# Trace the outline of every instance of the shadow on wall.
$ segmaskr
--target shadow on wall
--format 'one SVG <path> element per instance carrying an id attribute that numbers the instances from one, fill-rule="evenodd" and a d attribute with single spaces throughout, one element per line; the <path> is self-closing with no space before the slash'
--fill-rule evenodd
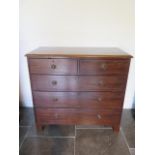
<path id="1" fill-rule="evenodd" d="M 22 96 L 21 87 L 21 83 L 19 79 L 19 107 L 24 107 L 24 104 L 22 102 Z"/>
<path id="2" fill-rule="evenodd" d="M 131 111 L 132 113 L 133 118 L 135 119 L 135 95 L 134 95 L 132 107 Z"/>

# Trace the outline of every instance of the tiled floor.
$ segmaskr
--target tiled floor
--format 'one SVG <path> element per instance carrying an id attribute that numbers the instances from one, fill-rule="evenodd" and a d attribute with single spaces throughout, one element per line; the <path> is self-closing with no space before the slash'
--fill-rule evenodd
<path id="1" fill-rule="evenodd" d="M 19 129 L 20 132 L 19 137 L 20 137 L 19 141 L 20 155 L 134 155 L 135 150 L 134 149 L 135 145 L 134 140 L 134 129 L 135 127 L 133 118 L 130 110 L 124 110 L 123 113 L 121 127 L 119 134 L 114 133 L 110 127 L 98 126 L 86 126 L 82 125 L 72 126 L 61 126 L 57 125 L 49 126 L 45 127 L 43 131 L 38 131 L 35 126 L 34 116 L 32 108 L 25 108 L 20 110 L 20 125 Z"/>

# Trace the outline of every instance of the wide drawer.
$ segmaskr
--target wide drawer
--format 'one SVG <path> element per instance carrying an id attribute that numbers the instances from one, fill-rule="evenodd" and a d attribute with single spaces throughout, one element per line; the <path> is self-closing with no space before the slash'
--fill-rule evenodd
<path id="1" fill-rule="evenodd" d="M 79 78 L 78 85 L 79 87 L 78 88 L 79 90 L 88 91 L 114 91 L 112 90 L 117 91 L 123 91 L 125 89 L 126 81 L 126 76 L 80 76 Z"/>
<path id="2" fill-rule="evenodd" d="M 37 107 L 46 107 L 69 108 L 92 108 L 113 108 L 117 109 L 118 108 L 122 108 L 123 100 L 123 93 L 119 92 L 39 92 L 35 91 L 33 92 L 34 106 Z"/>
<path id="3" fill-rule="evenodd" d="M 30 59 L 28 60 L 29 64 L 30 73 L 37 74 L 57 74 L 61 75 L 62 73 L 62 75 L 66 74 L 68 75 L 72 75 L 77 73 L 77 60 L 75 59 Z"/>
<path id="4" fill-rule="evenodd" d="M 45 109 L 37 108 L 35 109 L 36 113 L 37 122 L 41 124 L 93 124 L 115 124 L 119 123 L 121 114 L 121 110 L 98 110 L 73 109 L 67 109 L 63 108 L 59 109 L 54 108 L 52 109 L 43 108 Z"/>
<path id="5" fill-rule="evenodd" d="M 105 90 L 113 91 L 111 90 L 123 91 L 125 87 L 126 83 L 126 76 L 59 76 L 41 75 L 31 75 L 32 89 L 32 90 L 45 91 L 107 91 Z"/>
<path id="6" fill-rule="evenodd" d="M 41 91 L 68 91 L 77 90 L 77 79 L 79 79 L 75 76 L 58 76 L 42 75 L 31 75 L 32 89 L 32 90 Z"/>
<path id="7" fill-rule="evenodd" d="M 80 60 L 80 74 L 85 75 L 92 74 L 96 75 L 109 74 L 126 74 L 128 73 L 129 63 L 131 61 L 127 60 Z"/>

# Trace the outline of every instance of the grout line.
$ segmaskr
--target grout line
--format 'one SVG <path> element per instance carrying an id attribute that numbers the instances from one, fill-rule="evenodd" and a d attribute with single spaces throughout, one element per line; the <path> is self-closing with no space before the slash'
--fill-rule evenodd
<path id="1" fill-rule="evenodd" d="M 130 148 L 127 141 L 126 137 L 122 129 L 122 126 L 120 129 L 124 139 L 128 147 L 129 148 Z"/>
<path id="2" fill-rule="evenodd" d="M 75 138 L 76 136 L 76 129 L 77 129 L 75 124 Z"/>
<path id="3" fill-rule="evenodd" d="M 75 124 L 75 133 L 74 146 L 74 155 L 76 154 L 76 135 L 77 137 L 76 129 L 77 129 Z"/>
<path id="4" fill-rule="evenodd" d="M 134 149 L 131 149 L 129 150 L 131 155 L 132 155 L 132 151 L 136 152 L 135 151 L 135 147 Z"/>
<path id="5" fill-rule="evenodd" d="M 75 151 L 75 147 L 76 143 L 75 145 L 76 141 L 76 137 L 74 140 L 74 155 L 76 154 Z"/>
<path id="6" fill-rule="evenodd" d="M 95 129 L 93 130 L 98 129 L 113 129 L 109 127 L 110 128 L 77 128 L 77 130 L 81 130 L 84 129 L 85 130 L 86 129 L 91 129 L 91 130 Z"/>
<path id="7" fill-rule="evenodd" d="M 28 127 L 28 131 L 26 133 L 20 146 L 19 149 L 20 150 L 24 142 L 28 135 L 30 128 L 31 127 Z"/>
<path id="8" fill-rule="evenodd" d="M 35 136 L 29 136 L 29 138 L 58 138 L 62 139 L 60 138 L 64 139 L 62 138 L 67 139 L 68 138 L 75 139 L 75 136 L 39 136 L 35 135 L 37 136 L 33 135 Z"/>
<path id="9" fill-rule="evenodd" d="M 127 146 L 130 154 L 131 154 L 129 145 L 128 144 L 127 140 L 124 133 L 122 129 L 122 127 L 120 127 L 120 130 L 124 139 Z"/>

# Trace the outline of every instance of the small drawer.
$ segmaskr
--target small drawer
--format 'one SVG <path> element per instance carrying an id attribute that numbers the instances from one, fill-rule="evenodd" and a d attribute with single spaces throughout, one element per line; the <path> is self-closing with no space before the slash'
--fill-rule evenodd
<path id="1" fill-rule="evenodd" d="M 37 108 L 35 110 L 36 112 L 37 122 L 41 124 L 79 124 L 114 124 L 119 123 L 121 114 L 121 110 L 94 110 L 86 109 L 88 110 L 82 109 L 69 109 L 61 108 L 57 109 L 55 108 L 51 109 L 43 108 L 45 109 Z"/>
<path id="2" fill-rule="evenodd" d="M 63 108 L 92 108 L 92 109 L 96 108 L 100 109 L 102 108 L 106 109 L 107 108 L 118 109 L 122 108 L 123 100 L 123 94 L 119 92 L 40 92 L 34 91 L 33 94 L 34 102 L 34 106 L 36 107 L 40 107 Z"/>
<path id="3" fill-rule="evenodd" d="M 77 60 L 75 59 L 30 59 L 28 60 L 29 64 L 29 69 L 31 74 L 57 74 L 61 75 L 62 73 L 62 75 L 67 74 L 72 75 L 77 73 Z"/>
<path id="4" fill-rule="evenodd" d="M 115 74 L 119 75 L 123 74 L 127 74 L 128 72 L 129 65 L 130 61 L 128 60 L 80 60 L 80 74 L 85 75 L 96 75 Z"/>
<path id="5" fill-rule="evenodd" d="M 79 79 L 78 87 L 79 85 L 78 89 L 84 91 L 114 91 L 112 90 L 117 91 L 123 91 L 125 89 L 126 83 L 126 76 L 80 76 Z"/>
<path id="6" fill-rule="evenodd" d="M 77 83 L 78 77 L 74 76 L 59 76 L 43 75 L 33 75 L 35 74 L 31 75 L 32 90 L 39 91 L 68 91 L 77 90 Z"/>

